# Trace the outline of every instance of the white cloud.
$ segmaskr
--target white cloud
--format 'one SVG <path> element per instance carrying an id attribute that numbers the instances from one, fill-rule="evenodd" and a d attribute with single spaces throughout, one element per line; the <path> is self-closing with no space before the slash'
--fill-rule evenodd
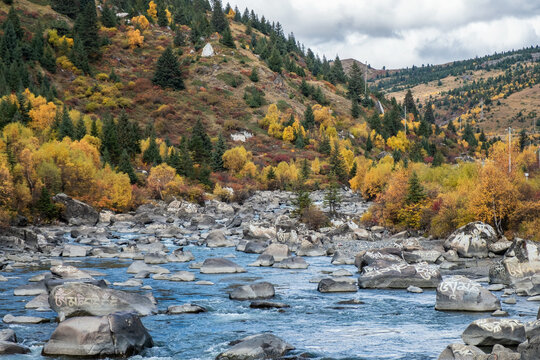
<path id="1" fill-rule="evenodd" d="M 271 21 L 279 21 L 287 32 L 294 32 L 297 39 L 320 54 L 332 58 L 337 54 L 342 58 L 355 58 L 380 68 L 384 65 L 388 68 L 425 64 L 441 63 L 524 47 L 538 44 L 540 37 L 540 2 L 523 0 L 458 0 L 446 1 L 424 0 L 379 0 L 375 1 L 357 0 L 272 0 L 236 0 L 241 12 L 246 6 Z"/>

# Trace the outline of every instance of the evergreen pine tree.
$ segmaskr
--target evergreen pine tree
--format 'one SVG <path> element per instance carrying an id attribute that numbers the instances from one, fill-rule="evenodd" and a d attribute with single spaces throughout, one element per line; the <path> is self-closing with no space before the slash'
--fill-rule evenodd
<path id="1" fill-rule="evenodd" d="M 41 190 L 40 196 L 36 204 L 36 209 L 41 218 L 48 220 L 54 219 L 57 215 L 57 210 L 55 204 L 52 202 L 50 193 L 48 189 L 44 186 Z"/>
<path id="2" fill-rule="evenodd" d="M 193 159 L 192 161 L 191 155 L 189 151 L 188 144 L 187 140 L 183 136 L 180 146 L 180 162 L 181 166 L 178 172 L 181 175 L 189 178 L 193 178 L 194 174 Z"/>
<path id="3" fill-rule="evenodd" d="M 435 119 L 431 102 L 428 102 L 426 105 L 426 109 L 424 113 L 424 119 L 427 123 L 431 124 L 435 124 Z"/>
<path id="4" fill-rule="evenodd" d="M 49 45 L 45 45 L 43 49 L 43 53 L 39 60 L 41 65 L 48 71 L 52 73 L 56 73 L 56 59 L 54 51 Z"/>
<path id="5" fill-rule="evenodd" d="M 311 95 L 310 87 L 309 86 L 305 80 L 306 79 L 302 79 L 301 85 L 300 86 L 300 90 L 303 96 L 307 97 Z"/>
<path id="6" fill-rule="evenodd" d="M 254 67 L 251 72 L 250 77 L 249 77 L 252 82 L 258 82 L 259 80 L 258 71 L 256 67 Z"/>
<path id="7" fill-rule="evenodd" d="M 349 177 L 350 179 L 354 177 L 355 175 L 356 177 L 357 169 L 357 162 L 355 161 L 353 161 L 353 164 L 349 172 Z"/>
<path id="8" fill-rule="evenodd" d="M 212 155 L 212 164 L 213 170 L 217 172 L 222 171 L 224 171 L 223 156 L 223 155 L 227 149 L 226 147 L 225 140 L 221 132 L 215 145 L 214 148 Z"/>
<path id="9" fill-rule="evenodd" d="M 150 138 L 149 146 L 148 147 L 143 153 L 143 162 L 145 163 L 153 166 L 158 165 L 162 163 L 162 159 L 159 150 L 158 146 L 157 146 L 155 134 L 153 134 Z"/>
<path id="10" fill-rule="evenodd" d="M 426 196 L 424 188 L 421 184 L 416 173 L 417 172 L 413 172 L 410 177 L 408 182 L 408 186 L 407 193 L 405 201 L 407 205 L 417 204 L 426 198 Z"/>
<path id="11" fill-rule="evenodd" d="M 304 181 L 306 181 L 309 177 L 311 171 L 310 166 L 308 160 L 304 158 L 302 161 L 301 166 L 300 172 L 301 178 Z"/>
<path id="12" fill-rule="evenodd" d="M 315 125 L 315 120 L 313 110 L 311 106 L 311 105 L 308 104 L 304 113 L 304 119 L 303 124 L 304 128 L 309 130 L 310 129 Z"/>
<path id="13" fill-rule="evenodd" d="M 467 142 L 471 148 L 475 148 L 478 144 L 478 142 L 475 136 L 472 126 L 467 121 L 467 123 L 464 130 L 463 136 L 463 140 L 467 141 Z"/>
<path id="14" fill-rule="evenodd" d="M 77 140 L 81 140 L 86 134 L 86 127 L 84 121 L 81 117 L 77 123 L 75 130 L 75 139 Z"/>
<path id="15" fill-rule="evenodd" d="M 523 152 L 529 140 L 528 139 L 527 133 L 525 129 L 522 129 L 520 133 L 519 134 L 519 144 L 520 152 Z"/>
<path id="16" fill-rule="evenodd" d="M 266 177 L 268 181 L 269 180 L 274 180 L 276 179 L 276 175 L 274 167 L 271 166 L 268 172 Z"/>
<path id="17" fill-rule="evenodd" d="M 319 145 L 318 151 L 323 154 L 330 155 L 331 153 L 331 146 L 329 138 L 325 135 L 323 133 L 323 136 Z"/>
<path id="18" fill-rule="evenodd" d="M 270 58 L 268 60 L 268 65 L 271 70 L 277 73 L 281 73 L 282 63 L 282 58 L 278 50 L 275 46 L 271 54 Z"/>
<path id="19" fill-rule="evenodd" d="M 353 65 L 351 66 L 350 77 L 348 83 L 348 95 L 353 101 L 359 99 L 364 92 L 364 81 L 362 72 L 359 66 L 356 61 L 353 61 Z"/>
<path id="20" fill-rule="evenodd" d="M 185 36 L 181 29 L 179 28 L 178 28 L 175 33 L 174 41 L 174 45 L 178 47 L 181 47 L 186 45 L 185 40 Z"/>
<path id="21" fill-rule="evenodd" d="M 181 90 L 185 88 L 184 83 L 182 77 L 182 73 L 179 67 L 178 61 L 176 57 L 173 53 L 171 48 L 167 47 L 162 54 L 157 63 L 157 64 L 153 79 L 153 83 L 160 86 L 164 88 L 170 87 L 174 90 Z"/>
<path id="22" fill-rule="evenodd" d="M 106 148 L 110 161 L 109 162 L 112 166 L 112 164 L 116 164 L 119 158 L 121 151 L 119 144 L 117 128 L 113 118 L 109 115 L 106 115 L 103 122 L 101 141 L 102 153 L 103 154 Z"/>
<path id="23" fill-rule="evenodd" d="M 104 4 L 101 16 L 101 21 L 102 25 L 108 28 L 112 28 L 117 26 L 117 20 L 116 15 L 112 9 L 108 6 Z"/>
<path id="24" fill-rule="evenodd" d="M 18 40 L 22 40 L 24 36 L 24 31 L 21 26 L 19 18 L 13 6 L 9 10 L 7 18 L 4 23 L 3 25 L 3 29 L 6 30 L 6 27 L 10 22 L 13 27 L 16 34 Z"/>
<path id="25" fill-rule="evenodd" d="M 93 119 L 92 120 L 90 134 L 90 135 L 94 137 L 99 138 L 99 133 L 98 131 L 96 119 L 95 118 Z"/>
<path id="26" fill-rule="evenodd" d="M 79 37 L 76 37 L 74 41 L 74 45 L 71 51 L 70 50 L 69 58 L 75 66 L 86 74 L 90 74 L 91 70 L 88 61 L 88 56 L 86 50 L 82 41 Z"/>
<path id="27" fill-rule="evenodd" d="M 80 10 L 79 6 L 79 1 L 71 0 L 51 0 L 51 5 L 52 9 L 59 13 L 67 16 L 73 19 L 76 17 Z"/>
<path id="28" fill-rule="evenodd" d="M 447 129 L 451 132 L 455 134 L 456 133 L 456 129 L 454 125 L 452 120 L 450 120 L 448 124 Z"/>
<path id="29" fill-rule="evenodd" d="M 341 62 L 339 56 L 336 56 L 336 57 L 331 68 L 329 76 L 329 80 L 334 84 L 339 83 L 346 83 L 347 81 L 347 77 L 345 73 Z"/>
<path id="30" fill-rule="evenodd" d="M 357 100 L 356 99 L 352 101 L 351 114 L 351 115 L 354 119 L 358 119 L 358 118 L 360 115 L 360 108 Z"/>
<path id="31" fill-rule="evenodd" d="M 444 162 L 444 157 L 441 151 L 439 150 L 437 150 L 433 159 L 432 166 L 436 167 L 441 166 Z"/>
<path id="32" fill-rule="evenodd" d="M 366 140 L 365 147 L 366 152 L 369 153 L 373 148 L 373 144 L 371 138 L 371 134 L 368 134 L 368 136 Z"/>
<path id="33" fill-rule="evenodd" d="M 330 169 L 330 173 L 337 178 L 340 182 L 345 183 L 348 179 L 348 175 L 344 161 L 339 149 L 339 145 L 337 142 L 334 144 L 334 148 L 330 155 L 329 161 Z"/>
<path id="34" fill-rule="evenodd" d="M 157 22 L 160 27 L 167 27 L 169 24 L 168 17 L 167 19 L 164 3 L 163 5 L 163 0 L 158 0 L 157 5 Z"/>
<path id="35" fill-rule="evenodd" d="M 130 160 L 130 158 L 127 151 L 124 149 L 121 154 L 118 167 L 118 171 L 124 173 L 128 175 L 130 180 L 130 183 L 133 184 L 137 183 L 137 177 Z"/>
<path id="36" fill-rule="evenodd" d="M 209 164 L 211 159 L 212 145 L 211 141 L 207 134 L 201 121 L 198 120 L 192 130 L 191 138 L 189 142 L 189 149 L 193 154 L 193 158 L 195 163 L 202 164 Z"/>
<path id="37" fill-rule="evenodd" d="M 20 60 L 22 56 L 21 50 L 19 46 L 19 41 L 16 32 L 12 23 L 8 21 L 5 23 L 4 30 L 4 34 L 1 39 L 0 44 L 0 55 L 5 65 L 11 65 L 15 62 Z"/>
<path id="38" fill-rule="evenodd" d="M 227 20 L 223 11 L 221 0 L 213 0 L 211 23 L 213 28 L 215 32 L 222 33 L 227 27 L 228 29 L 228 24 Z"/>
<path id="39" fill-rule="evenodd" d="M 302 149 L 305 147 L 305 140 L 302 132 L 301 131 L 297 131 L 296 133 L 295 131 L 295 148 Z"/>
<path id="40" fill-rule="evenodd" d="M 93 0 L 90 0 L 80 4 L 83 6 L 80 14 L 77 18 L 74 28 L 76 34 L 82 42 L 88 58 L 93 59 L 97 59 L 101 56 L 99 46 L 100 41 L 99 34 L 99 28 L 95 3 Z"/>
<path id="41" fill-rule="evenodd" d="M 324 200 L 324 204 L 329 210 L 331 216 L 335 216 L 341 202 L 341 196 L 339 192 L 339 185 L 335 178 L 331 178 L 330 184 L 325 193 Z"/>
<path id="42" fill-rule="evenodd" d="M 109 76 L 109 81 L 114 82 L 112 83 L 120 82 L 120 79 L 116 74 L 114 70 L 114 68 L 112 68 L 110 73 Z"/>
<path id="43" fill-rule="evenodd" d="M 418 128 L 417 133 L 419 136 L 423 136 L 426 138 L 428 138 L 431 134 L 431 125 L 424 119 L 422 119 Z"/>
<path id="44" fill-rule="evenodd" d="M 221 43 L 226 46 L 230 48 L 236 48 L 236 46 L 229 27 L 226 27 L 220 40 Z"/>
<path id="45" fill-rule="evenodd" d="M 408 90 L 405 96 L 404 100 L 404 104 L 406 107 L 406 111 L 407 113 L 411 113 L 413 114 L 415 119 L 419 118 L 418 117 L 418 112 L 411 90 Z"/>
<path id="46" fill-rule="evenodd" d="M 75 129 L 73 123 L 66 106 L 64 106 L 62 115 L 62 119 L 60 124 L 59 127 L 59 139 L 63 139 L 65 136 L 72 138 L 70 139 L 74 139 L 75 135 Z"/>

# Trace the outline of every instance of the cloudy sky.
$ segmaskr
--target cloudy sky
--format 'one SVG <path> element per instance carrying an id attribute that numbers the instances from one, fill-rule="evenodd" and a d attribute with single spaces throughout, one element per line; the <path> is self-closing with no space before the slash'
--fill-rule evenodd
<path id="1" fill-rule="evenodd" d="M 540 0 L 310 0 L 230 0 L 231 6 L 238 5 L 242 13 L 245 7 L 254 10 L 259 16 L 263 15 L 271 21 L 280 21 L 286 33 L 294 32 L 297 39 L 321 55 L 325 54 L 330 60 L 338 53 L 341 59 L 354 58 L 378 68 L 394 68 L 425 64 L 437 64 L 540 44 Z"/>

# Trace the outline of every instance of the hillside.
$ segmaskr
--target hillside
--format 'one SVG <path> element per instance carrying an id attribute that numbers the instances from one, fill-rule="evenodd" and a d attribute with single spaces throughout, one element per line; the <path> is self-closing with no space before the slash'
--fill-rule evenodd
<path id="1" fill-rule="evenodd" d="M 534 136 L 523 132 L 510 150 L 515 163 L 508 174 L 504 150 L 509 148 L 494 134 L 509 123 L 498 118 L 522 111 L 513 124 L 532 125 L 538 93 L 538 71 L 534 48 L 510 55 L 484 59 L 480 66 L 472 60 L 439 67 L 393 71 L 367 69 L 368 89 L 364 83 L 366 67 L 349 59 L 328 61 L 306 48 L 290 34 L 286 36 L 282 26 L 250 11 L 223 7 L 220 1 L 195 0 L 141 1 L 15 1 L 13 7 L 1 7 L 0 76 L 0 224 L 23 216 L 36 223 L 55 221 L 61 208 L 51 202 L 51 195 L 63 192 L 98 208 L 124 212 L 152 200 L 181 198 L 201 203 L 210 198 L 241 202 L 255 189 L 297 190 L 297 215 L 314 228 L 330 225 L 329 216 L 309 201 L 309 191 L 325 189 L 331 202 L 339 202 L 334 189 L 341 186 L 356 191 L 377 204 L 358 223 L 385 225 L 395 230 L 410 229 L 440 237 L 475 219 L 490 222 L 507 236 L 538 234 L 539 173 Z M 497 219 L 482 199 L 468 198 L 473 195 L 498 196 L 488 192 L 491 178 L 506 179 L 505 207 L 497 208 Z M 418 98 L 432 101 L 434 107 L 426 107 Z M 523 184 L 525 171 L 533 181 Z M 413 85 L 414 95 L 405 89 Z"/>

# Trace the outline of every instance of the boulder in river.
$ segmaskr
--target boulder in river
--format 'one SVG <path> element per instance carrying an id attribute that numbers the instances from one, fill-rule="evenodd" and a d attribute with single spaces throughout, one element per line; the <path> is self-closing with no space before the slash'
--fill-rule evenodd
<path id="1" fill-rule="evenodd" d="M 483 258 L 487 257 L 489 252 L 488 245 L 498 241 L 496 232 L 490 225 L 482 222 L 472 222 L 458 229 L 448 237 L 444 244 L 444 247 L 447 251 L 451 249 L 456 251 L 460 257 L 464 257 L 469 258 L 474 257 Z"/>
<path id="2" fill-rule="evenodd" d="M 439 355 L 438 360 L 475 360 L 482 356 L 486 356 L 484 352 L 479 348 L 475 346 L 471 345 L 467 345 L 456 343 L 447 346 L 445 350 Z"/>
<path id="3" fill-rule="evenodd" d="M 521 356 L 521 360 L 536 360 L 540 359 L 540 335 L 538 335 L 529 339 L 518 346 L 518 351 Z"/>
<path id="4" fill-rule="evenodd" d="M 70 265 L 58 265 L 57 266 L 53 266 L 50 270 L 52 274 L 57 276 L 63 279 L 94 279 L 89 273 Z"/>
<path id="5" fill-rule="evenodd" d="M 279 302 L 275 302 L 260 300 L 255 300 L 257 301 L 252 301 L 250 304 L 250 308 L 263 309 L 270 309 L 275 308 L 279 309 L 288 308 L 290 307 L 290 305 L 283 303 Z"/>
<path id="6" fill-rule="evenodd" d="M 22 345 L 15 343 L 16 342 L 4 341 L 0 340 L 0 355 L 7 355 L 22 354 L 26 354 L 30 353 L 30 349 Z"/>
<path id="7" fill-rule="evenodd" d="M 156 306 L 149 297 L 129 292 L 99 287 L 91 284 L 79 283 L 69 283 L 53 288 L 49 295 L 49 303 L 52 309 L 57 312 L 60 322 L 69 317 L 85 315 L 100 316 L 122 311 L 133 312 L 142 316 L 146 316 L 157 312 Z"/>
<path id="8" fill-rule="evenodd" d="M 267 333 L 261 333 L 263 334 L 252 335 L 235 342 L 231 348 L 220 354 L 216 358 L 216 360 L 243 360 L 276 359 L 280 358 L 291 350 L 294 350 L 294 347 L 273 334 Z"/>
<path id="9" fill-rule="evenodd" d="M 458 275 L 444 279 L 437 287 L 436 303 L 435 310 L 468 311 L 491 312 L 501 308 L 500 300 L 488 290 L 484 288 L 478 283 L 463 276 Z"/>
<path id="10" fill-rule="evenodd" d="M 307 269 L 309 265 L 302 257 L 298 256 L 293 256 L 295 257 L 290 257 L 283 260 L 274 264 L 273 266 L 278 268 L 291 269 Z"/>
<path id="11" fill-rule="evenodd" d="M 249 265 L 249 266 L 258 267 L 268 267 L 272 266 L 275 262 L 274 257 L 271 255 L 265 254 L 261 254 L 257 259 L 256 261 Z"/>
<path id="12" fill-rule="evenodd" d="M 217 274 L 238 273 L 242 273 L 247 271 L 242 267 L 227 259 L 221 258 L 207 258 L 203 263 L 200 269 L 200 272 L 206 274 Z"/>
<path id="13" fill-rule="evenodd" d="M 262 282 L 253 284 L 241 286 L 235 289 L 230 293 L 229 298 L 233 300 L 249 300 L 266 299 L 271 298 L 275 296 L 275 291 L 274 287 L 271 283 L 265 282 Z"/>
<path id="14" fill-rule="evenodd" d="M 291 253 L 288 246 L 284 244 L 280 244 L 274 243 L 272 244 L 271 244 L 266 248 L 262 254 L 265 255 L 269 255 L 273 256 L 274 260 L 274 261 L 279 262 L 290 257 Z"/>
<path id="15" fill-rule="evenodd" d="M 359 287 L 354 283 L 343 281 L 336 281 L 333 279 L 327 278 L 323 279 L 319 282 L 317 290 L 322 293 L 346 292 L 357 292 Z"/>
<path id="16" fill-rule="evenodd" d="M 225 235 L 223 231 L 224 230 L 213 230 L 211 231 L 210 231 L 205 241 L 207 247 L 211 248 L 226 247 L 234 247 L 235 243 L 232 239 L 228 239 Z"/>
<path id="17" fill-rule="evenodd" d="M 144 271 L 149 273 L 156 274 L 166 274 L 170 272 L 169 270 L 159 266 L 153 265 L 149 265 L 142 261 L 135 261 L 127 268 L 127 273 L 134 274 L 138 274 Z"/>
<path id="18" fill-rule="evenodd" d="M 525 341 L 526 339 L 526 334 L 524 325 L 520 322 L 512 319 L 490 318 L 486 318 L 473 321 L 465 330 L 462 335 L 462 339 L 466 344 L 483 347 L 484 346 L 491 346 L 497 344 L 515 346 Z"/>
<path id="19" fill-rule="evenodd" d="M 38 324 L 48 322 L 50 320 L 39 317 L 29 316 L 14 316 L 10 314 L 6 314 L 3 318 L 3 322 L 7 324 Z"/>
<path id="20" fill-rule="evenodd" d="M 63 209 L 61 213 L 61 219 L 65 221 L 71 225 L 87 225 L 92 226 L 96 225 L 99 220 L 99 213 L 93 208 L 89 205 L 85 203 L 74 199 L 63 193 L 55 195 L 52 200 L 63 205 Z"/>
<path id="21" fill-rule="evenodd" d="M 132 313 L 116 313 L 105 316 L 88 316 L 72 318 L 60 323 L 51 336 L 48 342 L 44 345 L 42 354 L 46 356 L 74 356 L 95 357 L 118 356 L 129 356 L 136 355 L 145 348 L 152 347 L 154 342 L 138 317 Z"/>
<path id="22" fill-rule="evenodd" d="M 369 266 L 364 266 L 358 280 L 359 288 L 396 288 L 405 289 L 412 285 L 422 288 L 436 288 L 442 278 L 437 266 L 424 263 L 410 265 L 404 262 L 398 262 L 398 263 L 382 261 L 377 261 Z"/>
<path id="23" fill-rule="evenodd" d="M 204 312 L 208 311 L 203 307 L 198 305 L 192 304 L 184 304 L 182 305 L 173 305 L 168 307 L 167 313 L 170 314 L 174 315 L 179 314 L 195 314 Z"/>

